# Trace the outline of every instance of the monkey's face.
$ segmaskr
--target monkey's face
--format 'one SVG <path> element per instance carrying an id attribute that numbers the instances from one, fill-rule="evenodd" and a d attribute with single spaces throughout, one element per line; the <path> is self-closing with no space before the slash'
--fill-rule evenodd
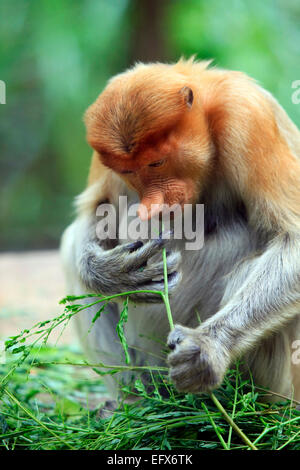
<path id="1" fill-rule="evenodd" d="M 122 161 L 120 159 L 112 165 L 110 160 L 110 167 L 120 175 L 127 185 L 138 192 L 140 199 L 140 206 L 138 212 L 141 219 L 146 220 L 163 211 L 165 206 L 171 206 L 175 204 L 182 206 L 188 203 L 194 202 L 197 191 L 197 185 L 192 173 L 187 165 L 180 164 L 180 153 L 178 149 L 173 148 L 163 143 L 154 149 L 150 147 L 131 161 Z"/>
<path id="2" fill-rule="evenodd" d="M 194 203 L 198 200 L 201 189 L 202 180 L 207 172 L 207 160 L 198 158 L 195 164 L 193 150 L 199 152 L 199 148 L 193 149 L 193 144 L 186 145 L 186 141 L 181 139 L 176 132 L 172 131 L 160 140 L 150 143 L 149 139 L 146 144 L 141 146 L 140 150 L 128 157 L 114 155 L 103 152 L 101 154 L 101 161 L 115 172 L 125 181 L 128 186 L 136 191 L 140 198 L 139 216 L 142 220 L 146 220 L 163 211 L 168 207 L 174 205 L 184 206 L 184 204 Z"/>
<path id="3" fill-rule="evenodd" d="M 192 89 L 186 85 L 181 75 L 171 74 L 169 68 L 158 69 L 154 67 L 155 71 L 150 76 L 145 67 L 138 71 L 123 74 L 113 80 L 86 113 L 86 121 L 89 143 L 98 153 L 102 163 L 114 171 L 132 188 L 139 194 L 141 203 L 138 214 L 143 221 L 162 211 L 164 206 L 181 205 L 194 202 L 198 199 L 202 181 L 206 178 L 211 151 L 209 132 L 201 106 L 193 103 L 194 97 Z"/>

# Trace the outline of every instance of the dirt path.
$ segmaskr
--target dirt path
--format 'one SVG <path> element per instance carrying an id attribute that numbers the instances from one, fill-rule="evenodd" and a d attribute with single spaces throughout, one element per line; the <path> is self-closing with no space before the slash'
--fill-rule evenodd
<path id="1" fill-rule="evenodd" d="M 11 335 L 14 335 L 24 328 L 28 328 L 38 321 L 52 318 L 61 312 L 63 307 L 57 303 L 66 294 L 63 274 L 58 251 L 53 250 L 51 251 L 39 251 L 20 253 L 8 253 L 0 254 L 0 339 L 4 339 Z M 74 333 L 71 327 L 65 330 L 60 340 L 60 344 L 73 342 L 76 341 Z M 56 338 L 53 332 L 52 342 Z"/>

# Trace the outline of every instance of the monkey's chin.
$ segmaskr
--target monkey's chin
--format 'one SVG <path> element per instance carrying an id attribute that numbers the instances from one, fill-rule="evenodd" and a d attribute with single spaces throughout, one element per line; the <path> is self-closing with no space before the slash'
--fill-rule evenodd
<path id="1" fill-rule="evenodd" d="M 163 213 L 164 207 L 162 204 L 158 205 L 158 204 L 151 205 L 150 210 L 148 210 L 148 209 L 145 205 L 141 204 L 139 207 L 137 212 L 139 217 L 142 221 L 146 221 L 151 219 L 152 217 L 157 216 L 162 213 Z"/>

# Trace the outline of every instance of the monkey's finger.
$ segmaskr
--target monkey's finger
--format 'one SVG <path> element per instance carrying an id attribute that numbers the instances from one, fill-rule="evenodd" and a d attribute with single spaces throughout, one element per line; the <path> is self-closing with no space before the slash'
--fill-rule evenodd
<path id="1" fill-rule="evenodd" d="M 148 263 L 146 268 L 144 272 L 151 275 L 153 281 L 160 281 L 163 279 L 164 275 L 164 263 L 165 262 L 161 261 L 159 262 L 154 264 L 150 264 Z M 172 252 L 167 254 L 167 273 L 170 274 L 178 269 L 181 260 L 181 256 L 179 252 Z"/>
<path id="2" fill-rule="evenodd" d="M 137 293 L 130 296 L 131 299 L 138 302 L 142 302 L 161 303 L 162 299 L 161 295 L 147 292 L 140 292 L 142 293 Z M 139 289 L 143 290 L 164 291 L 164 282 L 163 280 L 160 282 L 151 282 L 141 285 L 139 285 Z M 178 283 L 181 277 L 179 273 L 175 272 L 168 275 L 169 294 L 172 294 L 176 289 Z"/>
<path id="3" fill-rule="evenodd" d="M 118 249 L 124 252 L 128 251 L 131 253 L 136 251 L 142 247 L 147 247 L 147 245 L 149 245 L 160 246 L 170 239 L 174 232 L 172 230 L 161 233 L 160 233 L 158 237 L 152 240 L 144 242 L 141 240 L 139 240 L 122 245 L 120 245 L 114 249 Z"/>
<path id="4" fill-rule="evenodd" d="M 189 362 L 198 361 L 199 359 L 201 350 L 199 346 L 194 344 L 190 344 L 186 347 L 182 346 L 177 346 L 174 352 L 169 355 L 168 358 L 168 363 L 172 366 L 178 366 L 179 364 L 183 364 Z"/>
<path id="5" fill-rule="evenodd" d="M 174 350 L 178 344 L 179 345 L 183 341 L 188 334 L 187 328 L 181 325 L 176 324 L 173 329 L 169 334 L 167 342 L 168 347 L 172 350 Z"/>
<path id="6" fill-rule="evenodd" d="M 175 271 L 168 274 L 168 291 L 170 295 L 174 293 L 176 290 L 181 279 L 181 275 L 179 272 Z M 153 290 L 164 291 L 165 288 L 163 276 L 160 281 L 154 280 L 149 284 Z"/>
<path id="7" fill-rule="evenodd" d="M 135 280 L 136 286 L 139 289 L 143 290 L 164 291 L 164 280 L 163 276 L 159 281 L 151 279 L 153 277 L 144 276 L 144 272 L 136 273 L 131 277 Z M 177 285 L 182 275 L 175 271 L 168 274 L 168 282 L 169 292 L 171 292 Z M 140 283 L 136 281 L 140 281 Z M 136 275 L 138 274 L 141 276 Z"/>
<path id="8" fill-rule="evenodd" d="M 121 246 L 122 251 L 124 252 L 129 251 L 131 253 L 137 250 L 143 246 L 145 244 L 140 240 L 124 245 Z"/>
<path id="9" fill-rule="evenodd" d="M 209 356 L 206 352 L 202 351 L 199 352 L 200 348 L 199 346 L 197 351 L 192 348 L 187 348 L 181 349 L 180 346 L 178 352 L 171 353 L 168 359 L 170 366 L 170 377 L 178 390 L 184 391 L 206 391 L 211 390 L 217 386 L 222 381 L 222 372 L 211 360 Z"/>
<path id="10" fill-rule="evenodd" d="M 130 300 L 137 303 L 162 303 L 163 301 L 162 297 L 158 294 L 154 294 L 141 292 L 142 293 L 136 293 L 130 296 Z"/>
<path id="11" fill-rule="evenodd" d="M 216 387 L 219 382 L 217 377 L 215 374 L 211 374 L 209 368 L 207 371 L 203 371 L 199 372 L 194 369 L 187 364 L 180 367 L 171 368 L 169 374 L 171 380 L 178 391 L 183 392 L 188 392 L 195 393 L 206 392 L 210 391 Z"/>
<path id="12" fill-rule="evenodd" d="M 144 265 L 148 260 L 150 258 L 156 254 L 160 250 L 164 247 L 168 240 L 157 238 L 158 239 L 151 240 L 146 243 L 141 245 L 136 242 L 136 247 L 133 251 L 132 244 L 125 245 L 124 250 L 130 251 L 124 260 L 124 268 L 127 270 L 132 269 L 136 269 Z"/>
<path id="13" fill-rule="evenodd" d="M 138 286 L 138 288 L 143 288 L 146 284 L 148 289 L 157 290 L 164 290 L 164 268 L 163 263 L 158 263 L 153 265 L 138 268 L 134 272 L 133 270 L 126 273 L 120 273 L 119 278 L 123 280 L 122 284 L 129 285 Z M 179 261 L 178 263 L 178 258 L 175 254 L 175 256 L 170 258 L 169 262 L 167 264 L 167 270 L 169 285 L 171 290 L 179 281 L 181 277 L 177 272 Z"/>
<path id="14" fill-rule="evenodd" d="M 125 244 L 120 244 L 109 250 L 104 251 L 99 248 L 98 245 L 94 246 L 93 247 L 93 254 L 99 253 L 99 254 L 98 258 L 104 260 L 113 258 L 117 259 L 121 259 L 125 257 L 123 256 L 129 254 L 127 253 L 132 253 L 136 252 L 139 248 L 143 247 L 144 245 L 143 241 L 139 240 Z"/>
<path id="15" fill-rule="evenodd" d="M 199 390 L 201 382 L 202 382 L 198 372 L 192 369 L 189 364 L 185 363 L 179 367 L 175 367 L 170 369 L 169 374 L 171 380 L 177 389 L 177 390 L 182 391 L 189 392 L 202 391 L 204 390 Z"/>

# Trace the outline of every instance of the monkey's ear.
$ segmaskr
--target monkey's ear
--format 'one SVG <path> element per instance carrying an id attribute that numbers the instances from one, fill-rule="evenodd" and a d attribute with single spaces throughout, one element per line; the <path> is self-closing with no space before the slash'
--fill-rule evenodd
<path id="1" fill-rule="evenodd" d="M 194 97 L 193 92 L 191 88 L 187 86 L 185 86 L 180 90 L 180 94 L 183 96 L 184 102 L 189 109 L 192 107 Z"/>

